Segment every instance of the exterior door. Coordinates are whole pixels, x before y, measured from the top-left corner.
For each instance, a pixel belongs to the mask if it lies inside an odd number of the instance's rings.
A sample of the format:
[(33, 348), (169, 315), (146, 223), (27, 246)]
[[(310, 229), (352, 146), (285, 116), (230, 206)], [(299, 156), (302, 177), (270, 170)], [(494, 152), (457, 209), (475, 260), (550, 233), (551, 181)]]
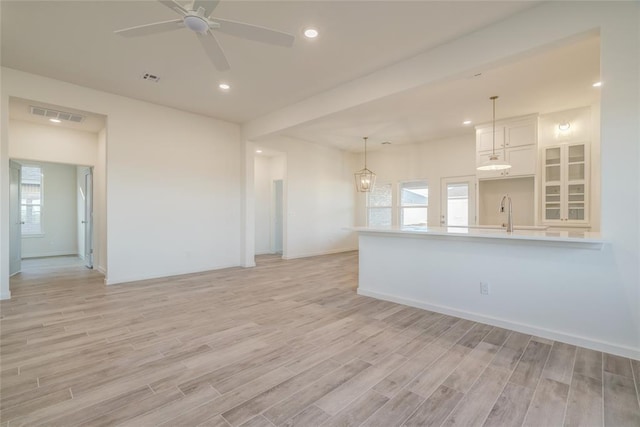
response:
[(84, 218), (82, 222), (84, 226), (84, 236), (85, 240), (84, 245), (84, 258), (86, 267), (93, 268), (93, 206), (92, 202), (93, 184), (93, 168), (88, 168), (84, 174), (85, 203), (84, 210)]
[(441, 183), (441, 226), (468, 226), (476, 224), (476, 204), (475, 200), (476, 192), (476, 176), (464, 176), (462, 177), (450, 177), (442, 178)]
[(22, 227), (20, 189), (21, 185), (21, 165), (13, 161), (10, 161), (10, 213), (9, 217), (10, 223), (10, 269), (9, 274), (13, 275), (21, 271), (21, 229)]

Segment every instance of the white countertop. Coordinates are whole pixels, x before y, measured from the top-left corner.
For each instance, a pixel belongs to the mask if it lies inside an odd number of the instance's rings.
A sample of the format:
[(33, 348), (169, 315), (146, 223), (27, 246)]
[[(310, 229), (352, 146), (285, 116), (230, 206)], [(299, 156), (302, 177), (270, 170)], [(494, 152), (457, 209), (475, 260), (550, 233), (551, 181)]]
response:
[(358, 232), (390, 234), (422, 237), (438, 236), (442, 237), (461, 238), (500, 239), (506, 241), (526, 241), (565, 244), (572, 246), (583, 246), (587, 248), (600, 249), (605, 242), (602, 238), (600, 233), (590, 232), (516, 229), (513, 233), (509, 233), (505, 230), (481, 228), (416, 226), (402, 227), (356, 227), (352, 229)]

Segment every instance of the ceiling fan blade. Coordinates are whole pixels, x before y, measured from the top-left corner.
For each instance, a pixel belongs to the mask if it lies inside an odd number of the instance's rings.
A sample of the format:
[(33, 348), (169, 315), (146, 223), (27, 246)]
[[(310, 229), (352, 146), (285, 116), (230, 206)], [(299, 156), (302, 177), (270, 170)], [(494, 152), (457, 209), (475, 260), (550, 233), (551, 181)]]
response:
[(216, 68), (220, 71), (230, 70), (229, 64), (223, 51), (220, 45), (214, 35), (210, 31), (205, 34), (196, 33), (198, 38), (204, 49), (207, 55)]
[(158, 0), (158, 2), (169, 8), (174, 11), (178, 11), (178, 12), (183, 14), (183, 15), (188, 13), (188, 11), (181, 5), (172, 0)]
[(195, 0), (192, 9), (196, 11), (201, 7), (205, 10), (204, 16), (209, 17), (213, 11), (217, 6), (219, 2), (219, 0)]
[(166, 21), (149, 24), (118, 30), (113, 33), (115, 33), (125, 37), (132, 37), (143, 36), (157, 33), (170, 31), (179, 29), (183, 28), (180, 24), (184, 21), (181, 19), (176, 19), (174, 20)]
[(212, 18), (212, 20), (221, 26), (215, 30), (242, 38), (270, 44), (288, 47), (292, 46), (295, 39), (293, 35), (279, 31), (255, 25), (217, 18)]

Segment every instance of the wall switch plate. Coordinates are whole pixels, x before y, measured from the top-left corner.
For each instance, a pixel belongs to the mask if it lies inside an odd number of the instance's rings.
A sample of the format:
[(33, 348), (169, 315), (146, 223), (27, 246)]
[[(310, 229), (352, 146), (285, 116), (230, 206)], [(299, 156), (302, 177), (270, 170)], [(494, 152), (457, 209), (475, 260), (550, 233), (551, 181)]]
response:
[(489, 295), (489, 286), (488, 282), (480, 282), (480, 293), (483, 295)]

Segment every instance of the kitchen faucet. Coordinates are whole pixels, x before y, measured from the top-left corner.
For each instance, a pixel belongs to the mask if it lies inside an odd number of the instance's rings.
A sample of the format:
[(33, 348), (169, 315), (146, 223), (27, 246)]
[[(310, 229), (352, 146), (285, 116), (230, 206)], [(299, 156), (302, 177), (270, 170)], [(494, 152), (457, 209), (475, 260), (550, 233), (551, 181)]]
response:
[(511, 197), (507, 194), (505, 194), (502, 199), (501, 201), (500, 208), (499, 212), (504, 213), (505, 211), (505, 200), (509, 201), (508, 202), (508, 218), (506, 231), (510, 233), (514, 231), (513, 225), (513, 221), (512, 202)]

